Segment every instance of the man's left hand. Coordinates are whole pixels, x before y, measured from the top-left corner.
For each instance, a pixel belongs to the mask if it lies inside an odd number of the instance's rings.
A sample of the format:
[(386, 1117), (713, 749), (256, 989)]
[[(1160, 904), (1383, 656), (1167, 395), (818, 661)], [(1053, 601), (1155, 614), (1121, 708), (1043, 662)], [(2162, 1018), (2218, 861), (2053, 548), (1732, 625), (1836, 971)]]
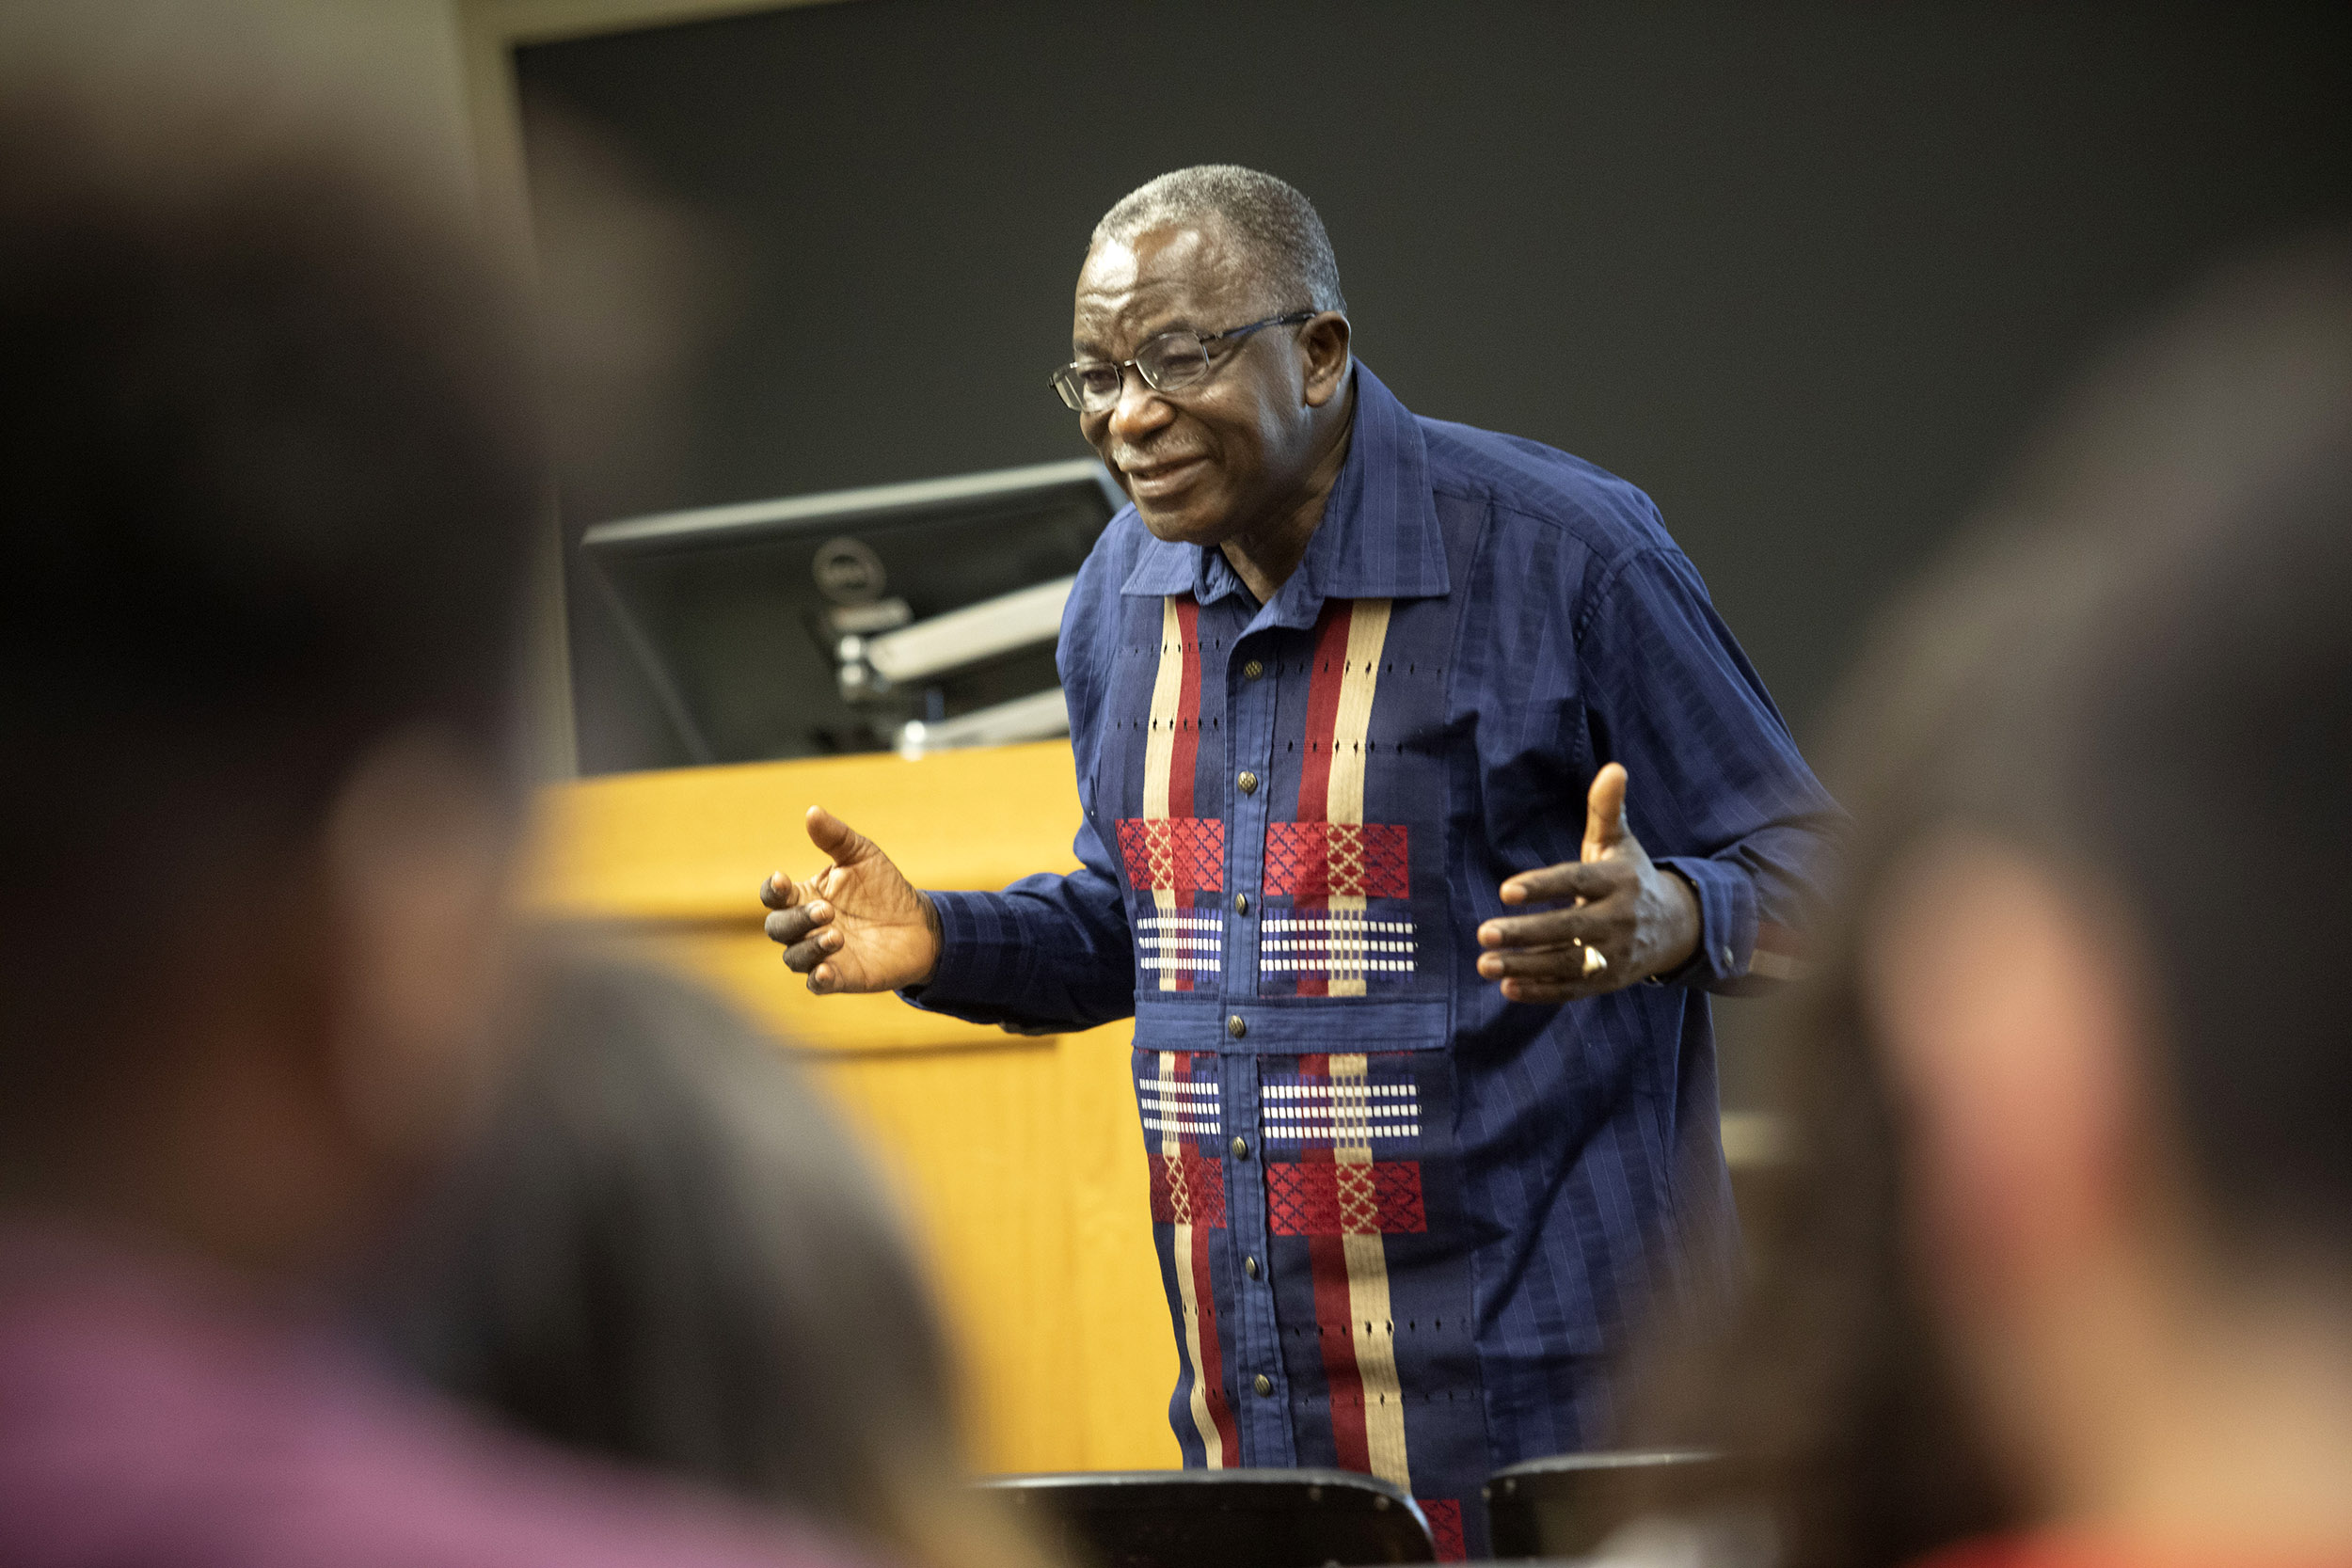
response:
[[(1591, 785), (1581, 861), (1518, 875), (1502, 884), (1501, 898), (1507, 904), (1575, 899), (1571, 908), (1486, 921), (1478, 929), (1480, 975), (1498, 981), (1506, 1000), (1551, 1005), (1598, 995), (1681, 967), (1694, 953), (1702, 930), (1696, 894), (1679, 875), (1657, 867), (1623, 821), (1628, 775), (1623, 766), (1613, 762), (1601, 769)], [(1606, 960), (1606, 968), (1592, 968), (1588, 949)]]

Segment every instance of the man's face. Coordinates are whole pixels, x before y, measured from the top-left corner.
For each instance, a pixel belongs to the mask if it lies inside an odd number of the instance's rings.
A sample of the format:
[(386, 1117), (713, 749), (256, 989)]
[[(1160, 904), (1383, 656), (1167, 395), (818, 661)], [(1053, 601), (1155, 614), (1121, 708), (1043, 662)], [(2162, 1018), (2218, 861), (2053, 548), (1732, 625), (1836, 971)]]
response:
[[(1083, 434), (1127, 489), (1150, 531), (1160, 539), (1213, 547), (1266, 521), (1304, 482), (1313, 461), (1313, 437), (1302, 368), (1292, 330), (1269, 327), (1232, 344), (1211, 344), (1212, 368), (1206, 378), (1170, 393), (1154, 392), (1131, 370), (1113, 410), (1080, 416)], [(1089, 253), (1077, 282), (1073, 353), (1079, 359), (1128, 360), (1150, 338), (1177, 328), (1215, 334), (1309, 304), (1304, 300), (1268, 298), (1250, 280), (1242, 259), (1215, 224), (1150, 230), (1129, 242), (1106, 241)]]

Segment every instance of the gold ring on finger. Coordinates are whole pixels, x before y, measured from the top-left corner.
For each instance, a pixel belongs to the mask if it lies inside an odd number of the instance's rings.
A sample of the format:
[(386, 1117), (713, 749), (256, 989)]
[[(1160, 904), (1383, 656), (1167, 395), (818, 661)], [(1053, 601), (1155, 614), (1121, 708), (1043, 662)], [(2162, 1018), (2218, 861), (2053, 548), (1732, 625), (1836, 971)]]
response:
[(1610, 961), (1599, 950), (1588, 944), (1584, 944), (1582, 974), (1586, 979), (1608, 971)]

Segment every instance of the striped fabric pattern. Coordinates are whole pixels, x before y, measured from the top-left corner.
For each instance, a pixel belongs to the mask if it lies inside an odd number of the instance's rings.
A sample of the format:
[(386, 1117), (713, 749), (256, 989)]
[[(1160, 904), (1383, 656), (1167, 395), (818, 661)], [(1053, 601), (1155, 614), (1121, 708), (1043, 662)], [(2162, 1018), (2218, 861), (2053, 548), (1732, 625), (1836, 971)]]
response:
[(1220, 1085), (1214, 1078), (1200, 1082), (1171, 1080), (1163, 1076), (1137, 1080), (1138, 1101), (1146, 1132), (1172, 1132), (1183, 1136), (1215, 1138), (1222, 1132)]
[(1261, 1119), (1268, 1140), (1331, 1139), (1343, 1126), (1367, 1139), (1415, 1138), (1421, 1135), (1419, 1092), (1413, 1084), (1375, 1084), (1326, 1078), (1320, 1082), (1267, 1085), (1261, 1087)]
[(1146, 971), (1173, 971), (1188, 975), (1216, 975), (1221, 968), (1224, 927), (1221, 915), (1213, 911), (1187, 913), (1140, 916), (1136, 922), (1138, 961)]
[[(1300, 890), (1292, 908), (1301, 915), (1322, 910), (1333, 923), (1363, 920), (1373, 881), (1366, 872), (1364, 800), (1369, 728), (1392, 606), (1383, 599), (1327, 600), (1318, 625), (1308, 689), (1305, 752), (1300, 770), (1294, 836), (1307, 836), (1313, 863), (1288, 885)], [(1320, 970), (1298, 963), (1297, 995), (1362, 996), (1366, 991), (1366, 951), (1342, 936), (1316, 948), (1302, 944), (1293, 951), (1300, 958), (1321, 957)], [(1391, 834), (1401, 842), (1406, 831), (1393, 827)]]
[[(1212, 1235), (1225, 1227), (1224, 1174), (1214, 1154), (1205, 1158), (1187, 1143), (1186, 1116), (1181, 1114), (1165, 1118), (1157, 1141), (1157, 1164), (1153, 1173), (1154, 1219), (1170, 1232), (1167, 1266), (1174, 1283), (1184, 1364), (1179, 1396), (1200, 1445), (1206, 1467), (1216, 1468), (1240, 1463), (1232, 1413), (1221, 1374), (1222, 1354), (1210, 1258)], [(1163, 1105), (1196, 1103), (1195, 1090), (1216, 1085), (1213, 1058), (1205, 1085), (1192, 1076), (1194, 1058), (1177, 1052), (1157, 1053), (1158, 1076), (1143, 1087)]]
[(1374, 1174), (1366, 1096), (1357, 1092), (1365, 1083), (1366, 1059), (1360, 1053), (1307, 1058), (1300, 1074), (1309, 1079), (1320, 1065), (1334, 1089), (1334, 1126), (1327, 1148), (1341, 1223), (1340, 1236), (1311, 1238), (1318, 1322), (1346, 1331), (1325, 1338), (1327, 1367), (1336, 1386), (1353, 1378), (1358, 1401), (1352, 1408), (1334, 1391), (1333, 1418), (1342, 1465), (1368, 1471), (1413, 1493), (1383, 1228), (1382, 1195)]
[(1262, 974), (1272, 975), (1302, 971), (1328, 974), (1337, 965), (1363, 974), (1409, 974), (1415, 970), (1415, 927), (1410, 919), (1381, 920), (1352, 911), (1328, 911), (1291, 916), (1268, 916), (1261, 923), (1260, 965)]
[[(1200, 852), (1193, 808), (1199, 728), (1200, 667), (1198, 639), (1198, 605), (1170, 596), (1164, 601), (1160, 654), (1151, 700), (1140, 837), (1147, 843), (1170, 847), (1155, 856), (1147, 851), (1147, 881), (1163, 929), (1190, 901), (1190, 895), (1217, 867)], [(1212, 954), (1191, 949), (1182, 964), (1164, 961), (1154, 965), (1160, 990), (1189, 990), (1202, 971), (1214, 974), (1219, 967)], [(1180, 838), (1192, 847), (1180, 858), (1171, 850)]]

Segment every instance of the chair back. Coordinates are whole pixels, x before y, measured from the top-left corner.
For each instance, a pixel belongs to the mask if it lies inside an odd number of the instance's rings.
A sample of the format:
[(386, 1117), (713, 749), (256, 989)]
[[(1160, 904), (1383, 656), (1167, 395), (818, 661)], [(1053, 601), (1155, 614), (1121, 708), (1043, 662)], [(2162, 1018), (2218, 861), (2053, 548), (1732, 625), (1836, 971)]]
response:
[(1225, 1469), (1022, 1475), (993, 1479), (980, 1484), (1029, 1514), (1040, 1532), (1079, 1568), (1315, 1568), (1435, 1561), (1436, 1554), (1427, 1523), (1410, 1497), (1385, 1481), (1352, 1472), (1310, 1469)]
[(1721, 1462), (1721, 1455), (1705, 1449), (1575, 1453), (1528, 1461), (1496, 1471), (1483, 1489), (1490, 1521), (1492, 1555), (1497, 1559), (1586, 1557), (1601, 1546), (1621, 1517), (1621, 1499), (1628, 1487), (1663, 1473), (1692, 1474)]

